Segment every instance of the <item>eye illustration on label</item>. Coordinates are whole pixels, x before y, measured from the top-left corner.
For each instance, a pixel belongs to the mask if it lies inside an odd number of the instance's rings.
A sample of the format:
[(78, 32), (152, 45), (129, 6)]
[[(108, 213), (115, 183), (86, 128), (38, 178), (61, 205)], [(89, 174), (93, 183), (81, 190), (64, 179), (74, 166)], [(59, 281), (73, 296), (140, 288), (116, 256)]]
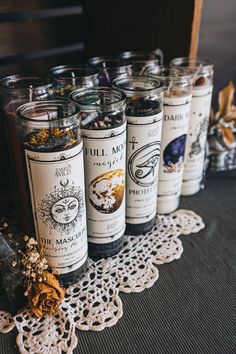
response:
[(89, 200), (92, 205), (97, 211), (105, 214), (109, 214), (114, 212), (119, 209), (122, 203), (124, 197), (125, 181), (125, 174), (123, 169), (117, 169), (102, 174), (98, 176), (93, 180), (91, 182), (88, 187), (88, 194)]
[(148, 144), (140, 148), (133, 153), (130, 158), (128, 162), (128, 172), (130, 177), (134, 182), (140, 186), (147, 187), (152, 185), (156, 180), (157, 176), (156, 172), (159, 160), (160, 154), (160, 142), (156, 141)]
[(183, 166), (186, 141), (186, 139), (187, 135), (185, 134), (174, 139), (168, 144), (164, 150), (163, 155), (164, 166), (165, 168), (164, 172), (168, 173), (179, 172)]
[(70, 233), (74, 228), (77, 224), (78, 220), (83, 216), (85, 208), (84, 207), (83, 191), (78, 187), (74, 186), (74, 183), (70, 184), (68, 179), (60, 181), (60, 187), (54, 187), (54, 191), (46, 195), (39, 206), (37, 210), (37, 214), (39, 218), (43, 221), (43, 223), (51, 228), (61, 232), (62, 233)]
[(201, 123), (200, 123), (196, 129), (197, 130), (196, 139), (192, 142), (190, 151), (189, 154), (190, 159), (192, 156), (200, 154), (203, 151), (204, 147), (204, 141), (202, 141), (202, 137), (206, 132), (208, 125), (207, 115)]

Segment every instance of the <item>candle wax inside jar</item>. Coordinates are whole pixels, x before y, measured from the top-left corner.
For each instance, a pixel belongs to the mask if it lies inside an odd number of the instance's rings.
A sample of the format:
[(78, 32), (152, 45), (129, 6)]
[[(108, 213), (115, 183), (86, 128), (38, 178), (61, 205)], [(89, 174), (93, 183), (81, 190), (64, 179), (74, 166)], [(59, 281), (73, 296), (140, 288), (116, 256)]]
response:
[(16, 194), (16, 203), (17, 211), (20, 211), (21, 221), (24, 232), (31, 233), (33, 232), (33, 222), (31, 218), (31, 210), (29, 196), (25, 176), (23, 159), (22, 158), (20, 144), (19, 135), (17, 127), (16, 109), (26, 101), (17, 100), (16, 101), (12, 101), (5, 106), (4, 111), (6, 126), (11, 169), (13, 178), (14, 188), (14, 194)]

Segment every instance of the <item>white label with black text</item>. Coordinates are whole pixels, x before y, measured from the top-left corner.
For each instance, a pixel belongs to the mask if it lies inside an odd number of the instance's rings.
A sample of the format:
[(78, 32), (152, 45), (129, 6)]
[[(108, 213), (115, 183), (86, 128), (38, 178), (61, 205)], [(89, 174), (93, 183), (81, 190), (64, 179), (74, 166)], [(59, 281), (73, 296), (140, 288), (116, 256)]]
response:
[(184, 166), (184, 170), (183, 181), (186, 182), (194, 180), (200, 182), (202, 178), (203, 168), (204, 168), (205, 150), (205, 146), (207, 137), (207, 133), (208, 123), (210, 111), (213, 86), (203, 87), (204, 88), (198, 87), (194, 88), (193, 93), (190, 116), (188, 133), (186, 145), (186, 149)]
[(117, 128), (104, 130), (96, 130), (82, 129), (84, 143), (85, 176), (86, 190), (87, 213), (88, 227), (88, 240), (92, 243), (103, 244), (112, 242), (123, 236), (125, 229), (125, 182), (126, 160), (126, 123)]
[(126, 208), (126, 222), (130, 224), (141, 224), (150, 221), (155, 217), (156, 211), (157, 192), (158, 172), (160, 152), (160, 146), (162, 126), (163, 111), (153, 116), (135, 117), (127, 116), (128, 127), (127, 146), (127, 185)]
[(158, 200), (165, 200), (174, 198), (179, 196), (181, 192), (181, 187), (183, 172), (184, 157), (190, 112), (191, 104), (191, 95), (183, 97), (172, 97), (174, 98), (164, 97), (164, 111), (162, 135), (159, 174), (158, 191)]
[(83, 153), (83, 147), (82, 142), (76, 146), (68, 150), (57, 152), (40, 152), (25, 150), (25, 154), (31, 198), (36, 233), (39, 242), (50, 267), (64, 274), (77, 269), (85, 263), (87, 256), (87, 245), (86, 214), (85, 199)]

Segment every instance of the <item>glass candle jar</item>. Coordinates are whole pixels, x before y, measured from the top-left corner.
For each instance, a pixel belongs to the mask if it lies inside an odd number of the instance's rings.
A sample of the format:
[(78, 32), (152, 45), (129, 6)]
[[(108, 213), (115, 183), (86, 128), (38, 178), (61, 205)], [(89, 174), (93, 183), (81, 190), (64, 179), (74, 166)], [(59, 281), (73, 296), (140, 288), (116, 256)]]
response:
[(195, 59), (183, 58), (177, 58), (171, 61), (171, 65), (177, 67), (188, 68), (194, 73), (193, 82), (193, 91), (189, 127), (187, 140), (182, 189), (182, 195), (188, 196), (197, 193), (200, 189), (204, 171), (205, 151), (209, 118), (210, 114), (213, 85), (213, 65), (208, 60), (200, 58)]
[(41, 100), (50, 99), (53, 95), (53, 89), (49, 79), (26, 75), (25, 76), (19, 75), (14, 75), (5, 77), (0, 80), (0, 90), (2, 101), (1, 109), (2, 113), (2, 121), (6, 134), (8, 149), (11, 182), (13, 186), (13, 199), (16, 205), (17, 210), (20, 215), (20, 219), (24, 232), (28, 233), (33, 232), (32, 224), (30, 221), (29, 207), (27, 203), (28, 198), (27, 197), (26, 183), (21, 153), (20, 148), (20, 144), (17, 127), (16, 110), (19, 106), (27, 102), (30, 102), (34, 100)]
[(163, 81), (164, 87), (164, 114), (162, 135), (158, 190), (157, 211), (160, 214), (170, 213), (178, 208), (181, 189), (184, 165), (184, 157), (188, 127), (191, 106), (192, 92), (192, 74), (189, 72), (184, 72), (180, 69), (171, 67), (159, 67), (159, 73), (154, 76)]
[(143, 75), (147, 69), (151, 69), (156, 72), (159, 66), (163, 64), (162, 62), (163, 60), (163, 53), (160, 49), (156, 49), (155, 52), (135, 51), (128, 51), (124, 52), (119, 55), (119, 58), (125, 61), (129, 61), (132, 65), (132, 74), (135, 75)]
[(122, 60), (111, 57), (93, 57), (88, 60), (89, 65), (97, 68), (99, 72), (99, 82), (101, 86), (111, 86), (113, 80), (119, 76), (125, 74), (131, 74), (131, 64), (127, 62), (122, 61)]
[(25, 173), (27, 178), (37, 238), (50, 267), (55, 271), (59, 272), (59, 279), (64, 287), (77, 281), (84, 274), (87, 257), (87, 241), (85, 195), (84, 176), (83, 147), (80, 126), (79, 109), (76, 104), (62, 100), (53, 100), (51, 101), (27, 103), (19, 107), (17, 111), (19, 122), (19, 129), (22, 151), (25, 161)]
[(52, 80), (56, 96), (59, 98), (66, 97), (74, 90), (82, 88), (87, 88), (95, 86), (98, 84), (98, 73), (97, 69), (81, 65), (82, 66), (70, 65), (63, 65), (54, 67), (49, 70), (49, 76)]
[(82, 115), (82, 130), (84, 145), (85, 174), (88, 229), (89, 255), (94, 259), (104, 258), (115, 254), (122, 248), (125, 229), (125, 192), (126, 150), (126, 141), (125, 96), (121, 91), (106, 87), (83, 90), (78, 90), (71, 93), (70, 98), (77, 103), (80, 108)]
[(140, 234), (149, 231), (153, 226), (156, 214), (158, 173), (163, 112), (163, 102), (162, 83), (152, 78), (139, 76), (129, 76), (114, 80), (114, 87), (121, 89), (127, 95), (127, 107), (126, 111), (127, 123), (127, 165), (126, 228), (128, 234)]

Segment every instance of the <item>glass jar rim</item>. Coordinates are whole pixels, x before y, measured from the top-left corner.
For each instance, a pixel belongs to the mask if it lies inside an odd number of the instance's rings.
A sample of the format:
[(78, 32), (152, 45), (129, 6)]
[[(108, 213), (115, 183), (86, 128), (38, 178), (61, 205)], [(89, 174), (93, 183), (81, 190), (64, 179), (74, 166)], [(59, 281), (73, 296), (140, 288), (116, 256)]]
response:
[[(80, 109), (77, 104), (67, 99), (59, 100), (34, 101), (21, 105), (16, 111), (18, 117), (22, 123), (29, 123), (36, 128), (48, 127), (51, 123), (52, 124), (58, 123), (64, 126), (70, 126), (71, 124), (76, 122), (77, 125), (80, 125), (81, 120), (79, 116)], [(66, 108), (71, 110), (65, 118), (65, 116), (61, 117), (56, 116), (51, 114), (51, 118), (49, 113), (52, 112), (52, 108), (54, 111), (58, 108)], [(41, 113), (45, 116), (52, 119), (38, 119), (37, 116), (33, 118), (27, 117), (27, 113), (31, 115), (35, 113)]]
[[(130, 75), (126, 75), (118, 78), (113, 81), (113, 87), (123, 91), (128, 95), (134, 93), (143, 95), (142, 94), (146, 95), (147, 93), (151, 94), (157, 94), (162, 92), (163, 90), (163, 85), (162, 81), (155, 78), (156, 77), (148, 76)], [(140, 87), (132, 88), (126, 87), (122, 88), (121, 85), (133, 81), (143, 83), (148, 83), (152, 85), (152, 87), (146, 88)]]
[(187, 67), (191, 67), (198, 68), (202, 66), (203, 69), (213, 69), (214, 65), (208, 59), (200, 57), (195, 58), (195, 59), (187, 57), (178, 57), (180, 58), (175, 58), (170, 61), (172, 62), (170, 62), (172, 66)]
[[(12, 75), (4, 77), (0, 79), (0, 87), (5, 90), (11, 92), (15, 91), (17, 92), (21, 92), (23, 91), (28, 92), (32, 90), (33, 91), (38, 91), (36, 92), (44, 91), (53, 87), (52, 83), (51, 83), (49, 78), (36, 76), (35, 75), (27, 74), (26, 75), (22, 74), (14, 74), (16, 75)], [(21, 84), (21, 86), (19, 85), (17, 84)]]
[(194, 75), (193, 71), (187, 68), (177, 67), (179, 66), (172, 66), (164, 65), (158, 67), (158, 72), (152, 72), (153, 69), (147, 69), (147, 75), (157, 78), (160, 80), (170, 79), (171, 80), (176, 81), (180, 79), (192, 79)]
[[(83, 65), (59, 65), (61, 66), (56, 66), (51, 68), (49, 71), (49, 77), (53, 80), (66, 80), (70, 81), (73, 79), (84, 79), (88, 80), (91, 79), (97, 79), (98, 75), (98, 72), (96, 68), (93, 68), (89, 66)], [(70, 75), (66, 75), (67, 72)], [(72, 74), (73, 72), (74, 76)]]
[(149, 61), (158, 65), (159, 63), (160, 58), (159, 57), (156, 53), (147, 51), (126, 51), (119, 54), (119, 58), (126, 60), (138, 62)]
[[(93, 67), (104, 68), (112, 69), (113, 68), (119, 68), (117, 67), (124, 68), (131, 68), (132, 66), (131, 62), (122, 60), (119, 58), (114, 57), (110, 56), (95, 56), (97, 57), (92, 57), (88, 60), (88, 64), (92, 66)], [(105, 67), (103, 65), (104, 62), (106, 64)]]
[[(70, 99), (74, 102), (82, 109), (92, 110), (96, 110), (100, 108), (107, 111), (115, 107), (117, 108), (121, 108), (125, 106), (126, 104), (126, 95), (120, 90), (115, 88), (103, 86), (98, 86), (100, 87), (88, 88), (80, 89), (72, 91), (69, 96)], [(98, 105), (95, 101), (93, 104), (84, 102), (86, 97), (88, 98), (90, 94), (93, 98), (95, 94), (101, 94), (103, 93), (111, 93), (115, 94), (116, 98), (108, 103), (100, 103), (100, 101)], [(79, 102), (79, 99), (81, 99), (81, 102)]]

